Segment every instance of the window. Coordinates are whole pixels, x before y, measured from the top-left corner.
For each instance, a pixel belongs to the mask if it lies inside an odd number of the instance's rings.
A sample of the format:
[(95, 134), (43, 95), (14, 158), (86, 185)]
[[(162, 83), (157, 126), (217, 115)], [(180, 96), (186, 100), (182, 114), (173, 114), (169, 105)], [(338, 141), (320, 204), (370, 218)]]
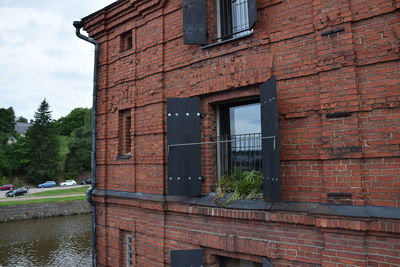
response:
[(234, 171), (249, 171), (253, 170), (262, 171), (262, 156), (261, 133), (261, 121), (260, 104), (257, 99), (257, 102), (251, 101), (244, 102), (237, 104), (220, 105), (217, 114), (219, 124), (217, 128), (217, 163), (218, 177), (229, 176)]
[[(229, 172), (238, 166), (242, 168), (256, 168), (261, 170), (263, 181), (263, 198), (276, 201), (280, 199), (280, 167), (278, 133), (278, 117), (276, 83), (275, 77), (271, 77), (268, 81), (260, 84), (260, 97), (259, 102), (251, 102), (226, 105), (220, 109), (218, 135), (217, 140), (206, 141), (200, 132), (202, 128), (201, 122), (202, 114), (200, 108), (200, 99), (196, 97), (190, 98), (167, 98), (167, 167), (168, 195), (198, 196), (202, 194), (202, 184), (204, 180), (202, 166), (202, 162), (213, 160), (211, 154), (202, 154), (202, 149), (211, 144), (228, 144), (226, 148), (220, 147), (217, 155), (220, 166), (219, 175), (224, 171)], [(226, 161), (227, 168), (223, 167)], [(224, 135), (228, 138), (222, 139)]]
[(128, 50), (132, 48), (132, 31), (128, 31), (120, 35), (120, 52), (122, 52)]
[(119, 111), (119, 153), (120, 157), (122, 155), (129, 156), (131, 152), (131, 120), (130, 109), (125, 110)]
[(249, 28), (248, 5), (247, 0), (217, 0), (217, 6), (218, 30), (218, 36), (217, 40), (226, 40), (243, 36), (245, 36), (251, 33), (251, 29)]
[(217, 43), (242, 37), (249, 35), (252, 31), (252, 29), (257, 20), (257, 13), (256, 0), (214, 0), (211, 6), (205, 4), (211, 3), (204, 0), (184, 0), (184, 44), (199, 44), (201, 45)]
[(125, 237), (125, 242), (126, 260), (126, 267), (131, 267), (133, 263), (133, 251), (132, 246), (133, 240), (132, 235), (128, 234)]

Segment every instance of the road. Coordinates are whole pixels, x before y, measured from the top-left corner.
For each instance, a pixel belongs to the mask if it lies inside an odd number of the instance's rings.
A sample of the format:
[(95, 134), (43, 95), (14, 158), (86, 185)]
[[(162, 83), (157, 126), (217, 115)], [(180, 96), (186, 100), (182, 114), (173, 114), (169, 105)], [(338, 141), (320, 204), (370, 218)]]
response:
[[(25, 199), (30, 199), (29, 196), (29, 194), (33, 194), (33, 193), (46, 191), (55, 190), (65, 189), (76, 188), (85, 186), (87, 185), (75, 185), (77, 186), (73, 186), (59, 187), (60, 186), (49, 188), (30, 188), (27, 195), (26, 196), (22, 196), (11, 198), (7, 198), (5, 195), (5, 193), (9, 190), (0, 191), (0, 201), (5, 198), (6, 199), (10, 200)], [(63, 197), (67, 196), (65, 195), (61, 196), (54, 196), (38, 197), (34, 197), (35, 199), (42, 198), (62, 197)], [(67, 195), (70, 196), (76, 196), (74, 195)], [(81, 195), (83, 194), (78, 194), (78, 196)]]

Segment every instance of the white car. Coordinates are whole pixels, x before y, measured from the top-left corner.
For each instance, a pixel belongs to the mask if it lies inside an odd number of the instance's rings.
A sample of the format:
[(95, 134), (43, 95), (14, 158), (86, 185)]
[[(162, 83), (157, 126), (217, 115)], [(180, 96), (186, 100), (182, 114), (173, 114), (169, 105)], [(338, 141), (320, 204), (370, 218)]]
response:
[(72, 186), (77, 184), (75, 180), (67, 180), (65, 181), (60, 183), (59, 185), (62, 186)]

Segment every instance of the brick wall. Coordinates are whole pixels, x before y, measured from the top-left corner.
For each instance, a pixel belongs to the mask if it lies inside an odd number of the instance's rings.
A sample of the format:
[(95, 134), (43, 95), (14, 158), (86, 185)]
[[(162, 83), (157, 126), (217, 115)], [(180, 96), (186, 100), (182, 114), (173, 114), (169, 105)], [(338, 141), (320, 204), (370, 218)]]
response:
[(106, 208), (103, 203), (98, 206), (98, 214), (102, 215), (99, 221), (99, 247), (102, 256), (99, 261), (100, 266), (112, 266), (121, 245), (119, 233), (119, 229), (135, 233), (135, 266), (168, 266), (170, 262), (170, 250), (204, 247), (206, 255), (206, 266), (217, 266), (216, 256), (238, 257), (259, 262), (266, 256), (276, 266), (398, 266), (400, 254), (400, 242), (398, 236), (400, 224), (398, 220), (392, 220), (326, 216), (318, 214), (291, 212), (269, 212), (205, 207), (172, 203), (165, 205), (144, 201), (109, 199)]
[[(369, 4), (370, 14), (355, 1), (263, 1), (259, 4), (259, 19), (252, 37), (207, 49), (182, 44), (182, 11), (180, 1), (168, 1), (160, 9), (161, 2), (134, 16), (127, 11), (135, 8), (127, 4), (114, 7), (109, 12), (103, 11), (86, 22), (88, 32), (101, 42), (99, 105), (98, 163), (109, 169), (110, 179), (101, 187), (117, 190), (122, 183), (141, 192), (152, 193), (165, 192), (164, 180), (165, 164), (165, 102), (167, 97), (180, 97), (201, 96), (203, 110), (209, 118), (215, 116), (210, 98), (217, 93), (220, 99), (230, 99), (246, 94), (249, 88), (267, 80), (272, 74), (277, 76), (282, 172), (282, 195), (284, 200), (299, 201), (328, 202), (327, 192), (351, 192), (354, 205), (368, 205), (399, 206), (399, 192), (393, 189), (400, 186), (399, 168), (400, 125), (399, 60), (399, 11), (394, 1), (379, 1)], [(132, 108), (132, 157), (127, 160), (117, 160), (118, 148), (118, 110)], [(120, 34), (132, 29), (133, 48), (120, 53)], [(206, 178), (205, 194), (209, 191), (216, 175), (209, 170), (202, 174)], [(213, 136), (209, 120), (203, 120), (203, 136)], [(343, 32), (321, 37), (322, 32), (343, 27)], [(348, 116), (340, 118), (328, 118), (329, 114), (346, 111)], [(128, 165), (132, 172), (114, 171), (120, 165)], [(364, 167), (371, 161), (375, 161), (375, 172)], [(116, 15), (119, 9), (124, 10), (124, 15)], [(106, 22), (103, 27), (97, 20)]]
[[(85, 28), (100, 44), (97, 165), (98, 189), (160, 194), (166, 193), (166, 98), (200, 96), (202, 112), (206, 115), (202, 122), (203, 142), (215, 134), (215, 104), (225, 100), (259, 95), (259, 84), (275, 75), (277, 79), (282, 200), (287, 201), (364, 206), (369, 205), (400, 208), (400, 45), (400, 2), (393, 0), (360, 1), (356, 0), (257, 0), (259, 20), (250, 37), (204, 49), (195, 45), (183, 45), (182, 2), (177, 0), (136, 1), (126, 0), (85, 18)], [(170, 264), (169, 251), (173, 249), (205, 247), (207, 266), (216, 265), (216, 255), (234, 256), (257, 261), (266, 255), (277, 266), (400, 266), (399, 220), (369, 217), (358, 219), (348, 216), (333, 216), (275, 211), (255, 211), (202, 208), (175, 203), (97, 197), (99, 222), (98, 227), (99, 266), (114, 266), (115, 259), (123, 259), (121, 238), (126, 231), (134, 233), (136, 266), (162, 266)], [(131, 108), (132, 145), (130, 158), (118, 159), (118, 111)], [(216, 178), (211, 152), (205, 149), (203, 155), (203, 193), (209, 193)], [(120, 53), (120, 34), (132, 30), (133, 43), (131, 49)], [(207, 9), (213, 9), (212, 0), (207, 0)], [(342, 31), (330, 35), (326, 32), (338, 29)], [(209, 25), (216, 22), (209, 16)], [(346, 192), (346, 198), (337, 196)]]

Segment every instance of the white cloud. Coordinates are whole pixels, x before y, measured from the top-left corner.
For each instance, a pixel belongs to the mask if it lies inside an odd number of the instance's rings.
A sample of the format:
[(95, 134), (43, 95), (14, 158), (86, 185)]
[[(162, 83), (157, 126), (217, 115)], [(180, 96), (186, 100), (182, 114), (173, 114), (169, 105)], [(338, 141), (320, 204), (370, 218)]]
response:
[(64, 1), (30, 0), (20, 1), (0, 0), (0, 15), (2, 19), (0, 23), (0, 69), (0, 107), (13, 107), (16, 115), (31, 118), (42, 100), (46, 98), (50, 104), (54, 119), (67, 115), (74, 107), (90, 107), (92, 97), (93, 47), (75, 36), (75, 32), (72, 22), (92, 13), (113, 2), (112, 0), (94, 0), (86, 1), (74, 0)]

